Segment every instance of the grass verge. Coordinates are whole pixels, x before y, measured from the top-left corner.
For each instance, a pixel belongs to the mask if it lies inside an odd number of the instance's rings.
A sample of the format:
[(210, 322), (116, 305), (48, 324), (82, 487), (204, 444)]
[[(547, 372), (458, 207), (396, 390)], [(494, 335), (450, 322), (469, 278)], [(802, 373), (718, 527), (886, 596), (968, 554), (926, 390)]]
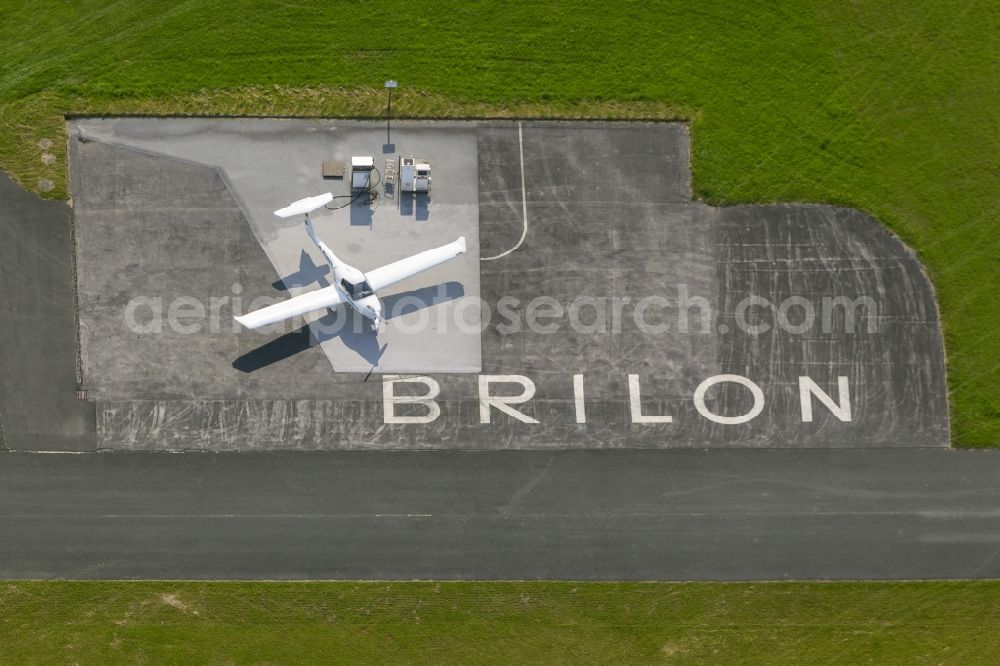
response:
[(5, 662), (103, 664), (130, 663), (605, 663), (746, 664), (750, 663), (993, 664), (1000, 662), (1000, 582), (840, 583), (588, 583), (443, 583), (53, 582), (31, 581), (0, 584), (0, 652)]

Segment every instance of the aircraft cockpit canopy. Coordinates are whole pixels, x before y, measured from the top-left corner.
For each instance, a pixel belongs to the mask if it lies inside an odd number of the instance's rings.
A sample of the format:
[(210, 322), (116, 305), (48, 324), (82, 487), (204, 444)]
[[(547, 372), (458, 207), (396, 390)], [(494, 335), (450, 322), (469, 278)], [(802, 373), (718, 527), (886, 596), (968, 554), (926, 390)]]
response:
[(345, 279), (343, 279), (340, 284), (346, 292), (352, 299), (357, 300), (374, 294), (374, 291), (366, 280), (362, 280), (356, 283), (352, 283)]

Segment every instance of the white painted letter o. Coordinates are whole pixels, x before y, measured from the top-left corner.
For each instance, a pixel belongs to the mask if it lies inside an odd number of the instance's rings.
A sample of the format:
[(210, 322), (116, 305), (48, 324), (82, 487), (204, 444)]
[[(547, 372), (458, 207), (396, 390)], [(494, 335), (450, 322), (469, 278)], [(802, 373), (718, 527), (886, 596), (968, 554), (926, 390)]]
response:
[[(748, 422), (757, 416), (763, 411), (765, 399), (762, 391), (759, 386), (752, 381), (742, 376), (729, 374), (723, 374), (707, 378), (695, 389), (693, 399), (697, 412), (712, 422), (729, 425), (734, 425)], [(705, 403), (705, 396), (709, 388), (722, 382), (729, 382), (739, 384), (749, 389), (754, 399), (753, 407), (746, 414), (739, 416), (722, 416), (715, 414), (708, 409)]]

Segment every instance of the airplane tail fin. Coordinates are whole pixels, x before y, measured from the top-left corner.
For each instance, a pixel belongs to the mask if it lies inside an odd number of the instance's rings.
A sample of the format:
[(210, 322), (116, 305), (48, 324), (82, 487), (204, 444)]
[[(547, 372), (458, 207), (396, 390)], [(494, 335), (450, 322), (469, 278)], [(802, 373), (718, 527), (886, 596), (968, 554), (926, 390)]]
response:
[(316, 233), (310, 217), (310, 213), (329, 204), (333, 199), (333, 194), (328, 192), (323, 194), (298, 200), (281, 209), (274, 211), (275, 215), (282, 218), (304, 215), (307, 233), (320, 250), (329, 265), (334, 268), (339, 264), (339, 260), (329, 247), (325, 245)]
[(285, 218), (302, 215), (306, 215), (330, 203), (333, 199), (333, 194), (328, 192), (323, 194), (298, 200), (281, 209), (274, 211), (275, 216)]

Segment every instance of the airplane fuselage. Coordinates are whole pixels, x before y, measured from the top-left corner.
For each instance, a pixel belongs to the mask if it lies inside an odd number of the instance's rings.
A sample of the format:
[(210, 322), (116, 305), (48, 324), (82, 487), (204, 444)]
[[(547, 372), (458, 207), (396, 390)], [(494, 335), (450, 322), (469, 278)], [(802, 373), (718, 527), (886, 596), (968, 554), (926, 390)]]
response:
[(305, 224), (309, 236), (320, 250), (331, 269), (336, 287), (346, 300), (359, 314), (372, 321), (373, 328), (377, 331), (382, 318), (381, 302), (370, 287), (364, 273), (360, 270), (339, 259), (332, 251), (318, 236), (312, 226), (311, 220), (307, 214)]
[(352, 266), (342, 263), (331, 265), (336, 286), (344, 296), (346, 301), (360, 314), (373, 322), (373, 326), (377, 331), (382, 318), (381, 305), (380, 300), (370, 288), (363, 272)]
[(258, 330), (272, 324), (324, 309), (331, 310), (340, 304), (348, 304), (359, 314), (372, 322), (373, 329), (378, 332), (383, 316), (382, 305), (375, 292), (406, 279), (465, 253), (467, 248), (464, 235), (446, 245), (430, 249), (376, 268), (366, 273), (340, 260), (315, 232), (309, 213), (328, 205), (334, 198), (331, 192), (297, 201), (284, 208), (275, 211), (276, 216), (286, 218), (304, 214), (307, 233), (322, 254), (332, 273), (333, 284), (291, 298), (242, 315), (234, 315), (237, 321), (249, 330)]

